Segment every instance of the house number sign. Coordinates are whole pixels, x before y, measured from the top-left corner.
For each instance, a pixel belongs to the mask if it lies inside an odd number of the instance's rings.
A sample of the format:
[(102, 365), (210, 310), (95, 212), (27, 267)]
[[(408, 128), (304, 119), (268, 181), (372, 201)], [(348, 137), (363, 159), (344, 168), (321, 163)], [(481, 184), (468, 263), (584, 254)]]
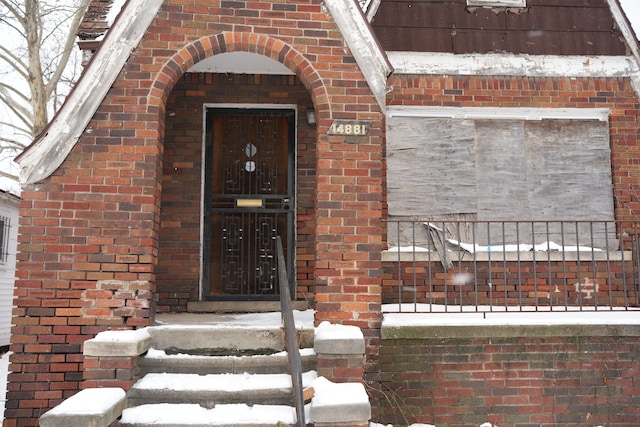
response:
[(330, 127), (328, 133), (330, 135), (351, 135), (358, 136), (365, 135), (368, 133), (370, 122), (366, 121), (355, 121), (335, 120)]

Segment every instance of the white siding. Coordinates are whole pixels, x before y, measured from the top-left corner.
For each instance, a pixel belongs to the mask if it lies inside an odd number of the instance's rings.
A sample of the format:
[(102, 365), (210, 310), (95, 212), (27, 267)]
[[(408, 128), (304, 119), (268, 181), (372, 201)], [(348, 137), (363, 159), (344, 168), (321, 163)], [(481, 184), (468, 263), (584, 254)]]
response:
[(7, 243), (7, 249), (8, 253), (5, 262), (0, 262), (0, 346), (9, 346), (11, 323), (11, 315), (13, 303), (13, 295), (15, 274), (17, 243), (18, 215), (18, 203), (19, 201), (17, 197), (0, 191), (0, 216), (8, 218), (9, 224)]

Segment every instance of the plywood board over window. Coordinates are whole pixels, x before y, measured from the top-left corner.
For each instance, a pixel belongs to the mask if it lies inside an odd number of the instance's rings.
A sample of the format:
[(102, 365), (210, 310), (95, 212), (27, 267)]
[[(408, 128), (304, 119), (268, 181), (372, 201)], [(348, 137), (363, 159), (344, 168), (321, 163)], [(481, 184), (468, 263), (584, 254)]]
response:
[(387, 121), (387, 152), (389, 213), (391, 218), (415, 218), (440, 219), (465, 217), (482, 221), (613, 220), (614, 215), (608, 122), (599, 118), (557, 116), (550, 118), (528, 108), (521, 119), (511, 111), (499, 118), (491, 118), (491, 114), (448, 114), (442, 118), (432, 112), (427, 116), (390, 114)]

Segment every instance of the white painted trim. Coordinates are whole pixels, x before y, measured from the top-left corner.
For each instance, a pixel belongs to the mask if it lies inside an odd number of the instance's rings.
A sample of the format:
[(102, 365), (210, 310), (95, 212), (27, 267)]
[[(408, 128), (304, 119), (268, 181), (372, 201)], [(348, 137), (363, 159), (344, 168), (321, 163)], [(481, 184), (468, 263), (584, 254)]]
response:
[(492, 119), (535, 120), (589, 120), (608, 121), (610, 110), (605, 108), (524, 108), (490, 107), (434, 107), (412, 106), (389, 106), (387, 112), (388, 117), (444, 118), (461, 119)]
[[(634, 31), (629, 25), (624, 13), (621, 8), (618, 0), (607, 0), (610, 9), (613, 17), (617, 25), (622, 33), (626, 43), (636, 61), (636, 66), (640, 68), (640, 47)], [(640, 99), (640, 72), (636, 72), (631, 78), (631, 82), (634, 89)]]
[(367, 82), (380, 108), (384, 111), (386, 107), (387, 78), (393, 70), (384, 51), (378, 44), (370, 26), (363, 13), (356, 1), (336, 0), (323, 0), (325, 4), (339, 29)]
[(522, 8), (526, 7), (526, 0), (467, 0), (467, 5), (470, 6), (493, 7), (517, 7)]
[(32, 184), (47, 178), (62, 164), (77, 142), (109, 90), (134, 48), (135, 49), (163, 4), (163, 0), (128, 0), (115, 23), (74, 88), (67, 98), (65, 103), (45, 130), (44, 134), (35, 140), (33, 144), (15, 160), (21, 168), (20, 180), (22, 184)]
[[(294, 224), (297, 223), (297, 187), (298, 189), (297, 174), (298, 167), (297, 160), (297, 139), (298, 131), (297, 126), (299, 111), (299, 106), (296, 104), (271, 104), (267, 103), (263, 104), (239, 103), (204, 103), (202, 111), (202, 126), (201, 169), (201, 203), (200, 218), (204, 219), (205, 215), (205, 181), (206, 177), (205, 164), (206, 160), (205, 156), (206, 152), (206, 115), (208, 109), (224, 108), (247, 109), (272, 109), (293, 110), (295, 114), (294, 145), (294, 174), (296, 174), (294, 181), (294, 200), (296, 204), (293, 208)], [(200, 232), (199, 263), (200, 267), (198, 280), (199, 284), (199, 289), (198, 300), (203, 302), (204, 288), (205, 284), (203, 282), (204, 260), (202, 256), (204, 247), (204, 221), (200, 221)], [(297, 269), (297, 250), (294, 253), (294, 269)], [(297, 236), (297, 227), (293, 226), (294, 242)]]
[(366, 15), (368, 22), (371, 22), (375, 16), (380, 5), (381, 1), (382, 0), (372, 0), (367, 11), (366, 10)]
[(624, 38), (627, 45), (635, 59), (638, 66), (640, 66), (640, 49), (633, 30), (628, 23), (625, 17), (626, 16), (620, 7), (618, 0), (607, 0), (610, 9), (613, 17)]
[(630, 77), (640, 72), (640, 65), (630, 56), (562, 56), (540, 55), (484, 54), (476, 54), (460, 55), (445, 53), (411, 52), (403, 52), (393, 51), (387, 53), (389, 60), (393, 67), (395, 74), (469, 75), (491, 76), (498, 75), (510, 76), (569, 77)]

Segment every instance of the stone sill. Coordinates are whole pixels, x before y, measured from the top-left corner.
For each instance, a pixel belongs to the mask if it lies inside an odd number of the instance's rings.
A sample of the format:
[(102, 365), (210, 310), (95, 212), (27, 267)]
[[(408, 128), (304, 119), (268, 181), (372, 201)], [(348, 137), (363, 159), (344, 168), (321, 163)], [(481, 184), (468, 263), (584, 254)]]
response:
[(640, 309), (626, 311), (540, 312), (530, 312), (450, 313), (385, 313), (381, 330), (382, 339), (482, 338), (545, 337), (590, 337), (623, 336), (640, 337)]

